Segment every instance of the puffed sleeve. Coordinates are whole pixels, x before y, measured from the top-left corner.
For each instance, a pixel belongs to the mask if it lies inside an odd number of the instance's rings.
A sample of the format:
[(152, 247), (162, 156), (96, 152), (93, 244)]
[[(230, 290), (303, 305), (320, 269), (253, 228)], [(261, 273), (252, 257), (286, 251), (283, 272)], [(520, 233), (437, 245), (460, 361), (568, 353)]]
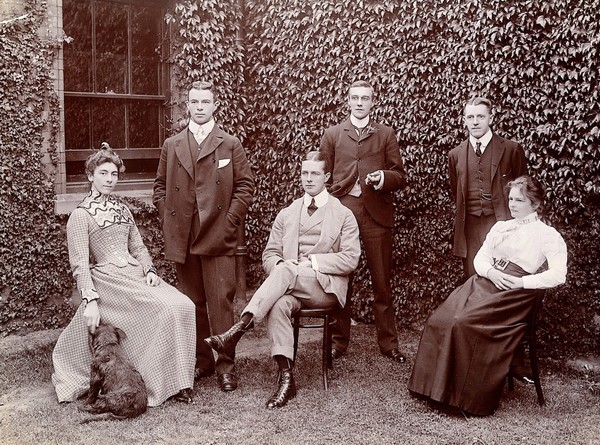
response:
[(493, 225), (486, 237), (482, 246), (477, 253), (473, 261), (475, 270), (479, 276), (486, 277), (488, 272), (493, 266), (494, 261), (493, 257), (493, 253), (491, 245), (493, 239), (497, 239), (500, 235), (500, 230), (505, 225), (505, 221), (499, 221)]
[(549, 289), (565, 283), (567, 270), (567, 248), (563, 238), (554, 228), (548, 226), (546, 230), (542, 233), (538, 234), (540, 246), (542, 253), (546, 259), (548, 267), (545, 271), (535, 274), (523, 276), (524, 289)]
[(67, 240), (70, 266), (74, 277), (76, 279), (77, 287), (80, 291), (86, 291), (94, 289), (90, 271), (89, 236), (89, 219), (86, 211), (82, 209), (78, 208), (73, 211), (68, 220), (67, 225)]

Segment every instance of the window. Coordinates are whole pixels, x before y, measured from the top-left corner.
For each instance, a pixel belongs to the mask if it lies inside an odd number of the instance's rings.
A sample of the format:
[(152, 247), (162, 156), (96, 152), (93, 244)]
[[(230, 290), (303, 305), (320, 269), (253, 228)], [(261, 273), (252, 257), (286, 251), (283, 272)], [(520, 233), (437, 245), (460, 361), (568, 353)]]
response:
[(74, 40), (64, 46), (64, 85), (65, 149), (67, 190), (72, 192), (90, 189), (83, 171), (83, 162), (93, 149), (97, 149), (102, 141), (107, 141), (125, 161), (126, 171), (119, 182), (133, 186), (137, 183), (150, 183), (154, 178), (165, 132), (168, 79), (162, 61), (168, 48), (161, 1), (121, 0), (63, 0), (63, 32)]

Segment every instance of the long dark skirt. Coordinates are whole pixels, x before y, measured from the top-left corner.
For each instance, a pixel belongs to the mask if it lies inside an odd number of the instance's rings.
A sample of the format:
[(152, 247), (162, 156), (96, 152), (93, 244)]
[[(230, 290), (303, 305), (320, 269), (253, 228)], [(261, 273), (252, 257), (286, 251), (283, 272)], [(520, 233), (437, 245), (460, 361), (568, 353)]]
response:
[[(410, 391), (428, 397), (433, 400), (457, 407), (468, 413), (483, 416), (493, 414), (498, 405), (514, 352), (525, 332), (527, 320), (541, 291), (523, 289), (499, 291), (489, 279), (474, 275), (454, 291), (428, 319), (424, 329), (408, 386)], [(511, 263), (505, 272), (515, 276), (521, 276), (527, 274), (520, 267)]]

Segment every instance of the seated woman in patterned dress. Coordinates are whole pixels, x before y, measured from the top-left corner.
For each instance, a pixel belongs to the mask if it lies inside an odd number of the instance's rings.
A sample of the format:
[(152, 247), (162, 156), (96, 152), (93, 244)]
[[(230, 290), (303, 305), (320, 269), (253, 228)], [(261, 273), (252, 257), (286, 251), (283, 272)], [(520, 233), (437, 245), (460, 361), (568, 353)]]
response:
[(147, 388), (149, 406), (157, 406), (174, 395), (176, 400), (191, 403), (195, 360), (195, 306), (189, 298), (159, 278), (129, 209), (111, 194), (124, 167), (122, 160), (104, 142), (102, 148), (87, 159), (84, 169), (91, 184), (91, 192), (70, 215), (67, 225), (67, 236), (70, 265), (83, 301), (70, 323), (61, 334), (53, 351), (53, 382), (59, 402), (71, 402), (84, 395), (89, 387), (91, 355), (88, 341), (89, 331), (93, 333), (101, 320), (122, 329), (127, 335), (122, 343), (125, 353), (142, 376)]
[(474, 260), (474, 266), (477, 273), (456, 289), (428, 319), (423, 332), (408, 387), (412, 393), (459, 409), (466, 413), (483, 416), (493, 414), (497, 408), (514, 353), (525, 332), (527, 320), (543, 290), (565, 283), (567, 268), (567, 250), (564, 240), (557, 231), (540, 220), (539, 215), (545, 191), (540, 182), (528, 176), (521, 176), (508, 184), (509, 194), (509, 208), (514, 219), (498, 222), (492, 227)]

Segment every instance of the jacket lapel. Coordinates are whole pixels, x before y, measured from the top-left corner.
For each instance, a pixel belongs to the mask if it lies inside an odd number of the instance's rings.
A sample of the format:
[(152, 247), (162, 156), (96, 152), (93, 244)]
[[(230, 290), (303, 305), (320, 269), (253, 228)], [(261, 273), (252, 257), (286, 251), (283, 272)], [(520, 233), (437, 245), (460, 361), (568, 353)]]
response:
[(202, 149), (198, 159), (204, 158), (214, 152), (217, 148), (224, 140), (223, 132), (220, 128), (215, 125), (214, 129), (211, 133), (207, 138), (206, 142)]
[(292, 258), (298, 258), (300, 219), (303, 203), (302, 199), (296, 199), (290, 206), (289, 214), (285, 221), (285, 227), (282, 241), (283, 245), (283, 258), (287, 259)]
[(320, 210), (323, 210), (319, 216), (319, 218), (313, 218), (318, 215), (315, 213), (311, 219), (316, 219), (318, 224), (322, 222), (321, 233), (318, 243), (307, 253), (325, 253), (330, 251), (332, 246), (341, 230), (341, 224), (340, 213), (336, 212), (332, 204), (330, 199), (326, 205)]
[(176, 155), (179, 161), (184, 168), (188, 173), (191, 178), (194, 178), (193, 167), (193, 161), (191, 155), (188, 137), (189, 130), (187, 128), (183, 131), (182, 131), (176, 136), (175, 143), (175, 149)]
[(355, 141), (358, 141), (358, 136), (355, 130), (355, 128), (350, 119), (348, 118), (343, 124), (342, 129), (347, 133), (349, 137)]
[(494, 135), (493, 136), (490, 142), (490, 148), (492, 149), (491, 172), (491, 180), (495, 177), (501, 159), (504, 153), (506, 147), (502, 140), (498, 136)]
[[(467, 172), (468, 168), (468, 150), (471, 149), (469, 139), (464, 141), (458, 156), (458, 163), (457, 167), (458, 171), (463, 172)], [(460, 187), (466, 195), (467, 182), (466, 184), (467, 178), (466, 174), (459, 176), (461, 182)]]

